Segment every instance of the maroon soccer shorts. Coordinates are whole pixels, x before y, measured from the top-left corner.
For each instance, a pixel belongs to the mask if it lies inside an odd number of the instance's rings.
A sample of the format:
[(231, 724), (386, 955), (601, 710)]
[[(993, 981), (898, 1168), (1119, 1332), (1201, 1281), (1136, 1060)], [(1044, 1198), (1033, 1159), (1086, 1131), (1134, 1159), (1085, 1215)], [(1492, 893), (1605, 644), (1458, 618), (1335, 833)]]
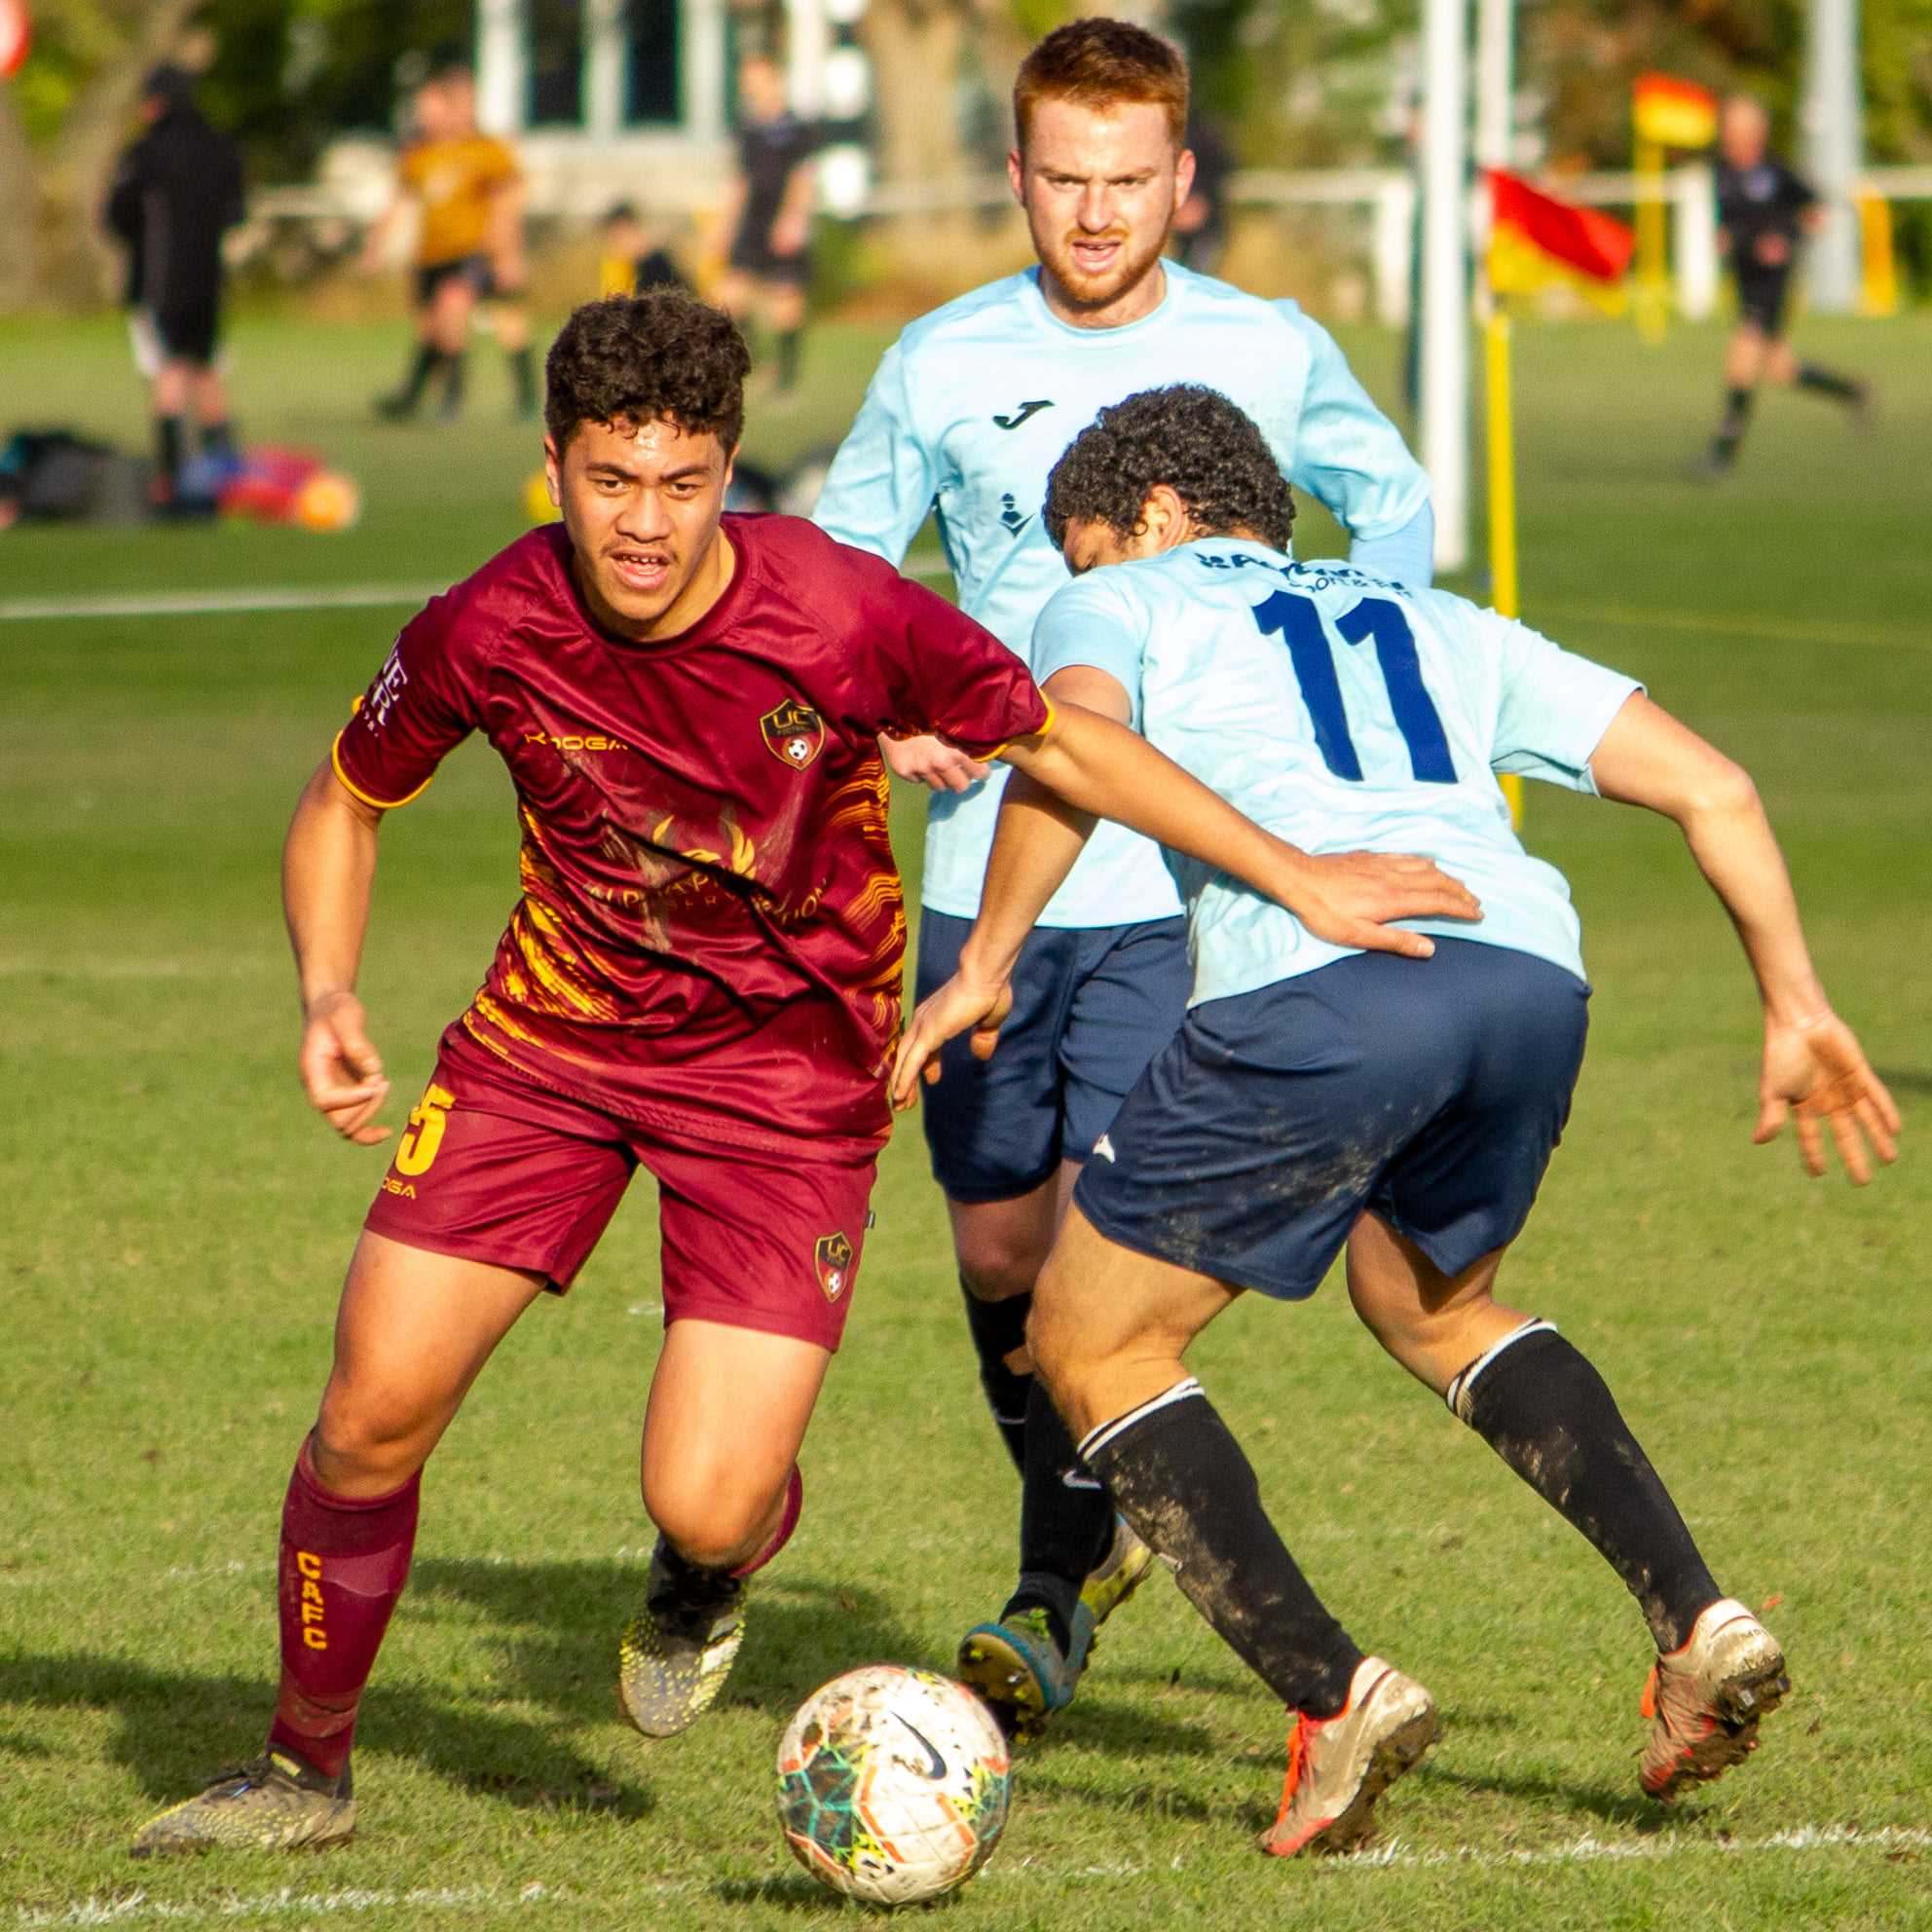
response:
[(839, 1344), (862, 1253), (877, 1156), (829, 1157), (804, 1146), (789, 1155), (705, 1142), (679, 1131), (630, 1121), (530, 1082), (453, 1026), (444, 1036), (433, 1080), (402, 1135), (364, 1225), (377, 1234), (419, 1248), (543, 1274), (556, 1292), (565, 1292), (601, 1236), (639, 1165), (659, 1182), (664, 1319), (693, 1319), (797, 1337), (835, 1351)]

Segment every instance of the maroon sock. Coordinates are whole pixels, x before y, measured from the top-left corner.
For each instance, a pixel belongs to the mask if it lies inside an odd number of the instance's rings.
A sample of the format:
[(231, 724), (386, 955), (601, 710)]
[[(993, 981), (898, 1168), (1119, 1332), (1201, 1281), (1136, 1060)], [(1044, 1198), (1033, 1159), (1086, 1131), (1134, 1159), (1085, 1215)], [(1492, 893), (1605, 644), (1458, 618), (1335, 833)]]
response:
[(289, 1751), (328, 1777), (340, 1776), (348, 1761), (360, 1699), (390, 1616), (406, 1582), (418, 1521), (420, 1472), (390, 1495), (364, 1500), (337, 1497), (323, 1488), (315, 1471), (309, 1439), (305, 1439), (291, 1477), (284, 1505), (279, 1553), (280, 1690), (268, 1744)]
[(802, 1480), (800, 1468), (795, 1464), (788, 1478), (783, 1508), (777, 1528), (764, 1546), (753, 1557), (729, 1573), (732, 1578), (742, 1579), (750, 1577), (770, 1563), (788, 1543), (796, 1530), (802, 1509)]

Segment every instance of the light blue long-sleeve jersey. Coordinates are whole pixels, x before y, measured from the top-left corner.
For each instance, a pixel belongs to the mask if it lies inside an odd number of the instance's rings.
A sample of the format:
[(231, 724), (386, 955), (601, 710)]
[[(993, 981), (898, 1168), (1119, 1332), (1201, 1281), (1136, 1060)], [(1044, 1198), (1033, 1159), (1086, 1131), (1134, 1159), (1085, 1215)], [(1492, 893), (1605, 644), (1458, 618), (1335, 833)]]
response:
[[(1400, 922), (1419, 931), (1484, 942), (1537, 955), (1582, 977), (1579, 926), (1562, 874), (1522, 848), (1493, 771), (1508, 771), (1593, 793), (1589, 760), (1637, 683), (1564, 650), (1526, 626), (1441, 590), (1413, 591), (1336, 563), (1300, 564), (1256, 542), (1217, 538), (1182, 545), (1157, 558), (1096, 570), (1058, 591), (1039, 620), (1031, 668), (1042, 682), (1068, 665), (1096, 666), (1117, 679), (1132, 698), (1133, 725), (1153, 744), (1258, 823), (1315, 854), (1360, 849), (1427, 855), (1471, 889), (1484, 908), (1479, 922), (1420, 919)], [(1325, 966), (1349, 951), (1315, 937), (1276, 903), (1197, 862), (1170, 857), (1189, 910), (1194, 1004), (1247, 991)]]
[[(1040, 516), (1050, 470), (1070, 442), (1106, 406), (1141, 390), (1200, 382), (1226, 393), (1260, 426), (1291, 484), (1322, 501), (1351, 532), (1357, 560), (1427, 584), (1432, 535), (1428, 479), (1394, 428), (1356, 381), (1334, 340), (1292, 302), (1266, 301), (1168, 262), (1165, 299), (1144, 318), (1111, 329), (1077, 329), (1052, 315), (1032, 270), (985, 286), (911, 324), (881, 361), (854, 425), (837, 454), (813, 515), (830, 536), (898, 563), (934, 507), (962, 608), (1024, 658), (1046, 601), (1070, 579)], [(1120, 827), (1102, 826), (1041, 921), (1059, 927), (1111, 926), (1171, 916), (1180, 910), (1172, 881), (1154, 846)], [(1003, 766), (980, 786), (930, 799), (922, 899), (927, 908), (968, 918), (976, 913), (1005, 773)]]

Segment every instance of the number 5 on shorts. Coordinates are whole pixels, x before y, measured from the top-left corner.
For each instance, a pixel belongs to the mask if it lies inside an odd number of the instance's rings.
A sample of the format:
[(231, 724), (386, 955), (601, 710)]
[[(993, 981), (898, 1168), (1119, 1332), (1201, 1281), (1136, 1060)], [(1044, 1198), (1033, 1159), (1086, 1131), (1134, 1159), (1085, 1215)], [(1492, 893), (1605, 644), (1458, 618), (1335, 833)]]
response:
[(455, 1104), (455, 1096), (432, 1084), (427, 1091), (421, 1103), (408, 1115), (408, 1127), (399, 1141), (393, 1164), (396, 1172), (406, 1176), (422, 1175), (430, 1168), (437, 1154), (447, 1123), (447, 1109)]

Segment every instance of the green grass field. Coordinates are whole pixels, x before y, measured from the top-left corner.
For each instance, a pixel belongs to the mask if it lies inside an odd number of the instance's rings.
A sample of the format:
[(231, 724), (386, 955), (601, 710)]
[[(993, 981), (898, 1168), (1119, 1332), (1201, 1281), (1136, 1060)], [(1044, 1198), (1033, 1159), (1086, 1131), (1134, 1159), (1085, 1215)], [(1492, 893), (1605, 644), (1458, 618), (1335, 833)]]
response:
[[(340, 1271), (386, 1156), (340, 1146), (302, 1104), (275, 861), (288, 807), (404, 610), (8, 619), (20, 601), (446, 582), (514, 535), (535, 438), (500, 420), (507, 389), (482, 351), (470, 422), (445, 431), (377, 431), (363, 403), (400, 366), (402, 336), (243, 321), (234, 331), (240, 413), (250, 435), (314, 442), (362, 479), (366, 513), (348, 535), (205, 529), (0, 534), (0, 1925), (794, 1926), (845, 1912), (794, 1869), (772, 1825), (770, 1757), (786, 1715), (823, 1678), (872, 1658), (939, 1662), (1005, 1592), (1016, 1490), (979, 1400), (944, 1228), (915, 1128), (889, 1149), (858, 1308), (805, 1454), (812, 1504), (794, 1548), (755, 1596), (746, 1651), (722, 1706), (687, 1738), (650, 1750), (614, 1717), (613, 1650), (651, 1539), (636, 1498), (636, 1428), (659, 1335), (652, 1204), (638, 1190), (569, 1300), (537, 1308), (481, 1383), (430, 1468), (416, 1566), (360, 1729), (361, 1837), (326, 1858), (130, 1866), (124, 1843), (146, 1813), (258, 1745), (273, 1690), (275, 1522), (289, 1461), (320, 1389)], [(1807, 328), (1813, 352), (1874, 372), (1886, 404), (1864, 435), (1808, 398), (1769, 397), (1734, 483), (1715, 494), (1679, 478), (1715, 406), (1718, 333), (1685, 329), (1654, 353), (1609, 327), (1519, 332), (1526, 614), (1573, 646), (1626, 669), (1754, 769), (1787, 846), (1824, 978), (1908, 1113), (1905, 1156), (1868, 1192), (1802, 1179), (1791, 1148), (1753, 1149), (1755, 1001), (1725, 920), (1664, 825), (1532, 787), (1530, 842), (1573, 877), (1596, 988), (1594, 1038), (1570, 1134), (1505, 1282), (1598, 1359), (1730, 1590), (1773, 1609), (1796, 1687), (1751, 1765), (1664, 1816), (1636, 1795), (1644, 1626), (1597, 1558), (1377, 1350), (1333, 1287), (1303, 1309), (1243, 1304), (1197, 1350), (1197, 1368), (1248, 1445), (1286, 1536), (1353, 1631), (1431, 1685), (1445, 1717), (1441, 1745), (1388, 1803), (1383, 1857), (1285, 1868), (1249, 1849), (1280, 1789), (1281, 1713), (1164, 1580), (1118, 1620), (1074, 1713), (1020, 1767), (1007, 1844), (945, 1917), (950, 1927), (1779, 1927), (1932, 1925), (1932, 1542), (1921, 1488), (1932, 1461), (1924, 1265), (1932, 1205), (1917, 1120), (1932, 1090), (1932, 319)], [(516, 891), (509, 793), (488, 752), (469, 746), (388, 835), (363, 991), (401, 1095), (427, 1075), (437, 1031), (472, 989)], [(15, 420), (77, 421), (137, 440), (137, 392), (112, 327), (0, 327), (0, 393)], [(884, 334), (827, 330), (812, 343), (807, 404), (753, 425), (751, 451), (775, 460), (840, 432)], [(1363, 333), (1345, 345), (1378, 391), (1396, 366), (1393, 340)], [(904, 859), (916, 868), (919, 799), (900, 799)], [(1302, 554), (1330, 541), (1311, 512)]]

